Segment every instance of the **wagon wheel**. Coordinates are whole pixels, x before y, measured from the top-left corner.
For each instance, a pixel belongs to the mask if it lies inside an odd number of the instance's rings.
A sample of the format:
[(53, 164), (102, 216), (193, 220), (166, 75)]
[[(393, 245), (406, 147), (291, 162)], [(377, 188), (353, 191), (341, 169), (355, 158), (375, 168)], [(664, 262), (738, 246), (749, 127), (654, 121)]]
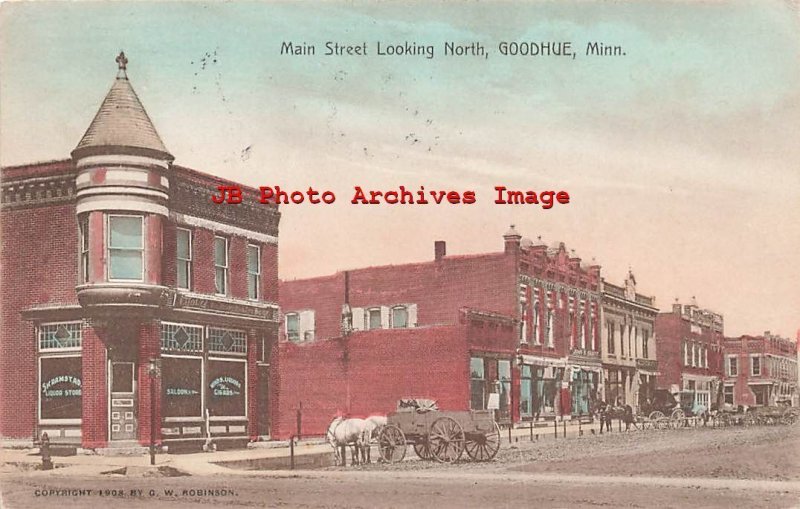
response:
[(474, 438), (467, 438), (465, 445), (466, 452), (473, 461), (488, 461), (494, 458), (499, 450), (500, 446), (500, 428), (495, 422), (493, 429), (485, 433), (470, 435)]
[(431, 451), (429, 445), (426, 440), (425, 442), (418, 442), (413, 444), (414, 451), (419, 458), (423, 460), (428, 460), (432, 459)]
[(727, 413), (723, 413), (720, 417), (720, 424), (724, 427), (730, 426), (732, 424), (731, 420), (732, 422), (731, 416)]
[(654, 423), (665, 417), (662, 411), (654, 411), (649, 414), (648, 419)]
[(665, 416), (660, 418), (656, 421), (656, 425), (657, 429), (664, 430), (668, 430), (671, 426), (671, 422), (669, 418)]
[(743, 420), (743, 424), (746, 426), (751, 426), (756, 424), (756, 418), (753, 414), (752, 412), (747, 412), (744, 417)]
[(450, 417), (445, 416), (435, 420), (431, 426), (429, 432), (429, 444), (430, 452), (435, 459), (440, 462), (453, 462), (458, 460), (463, 453), (465, 446), (465, 435), (462, 427), (457, 421)]
[(402, 461), (406, 453), (406, 439), (401, 429), (394, 424), (387, 424), (382, 430), (378, 438), (378, 445), (380, 456), (385, 462), (392, 463)]
[(676, 428), (680, 427), (683, 423), (686, 417), (684, 412), (681, 408), (677, 408), (672, 411), (670, 418), (670, 423), (672, 427)]

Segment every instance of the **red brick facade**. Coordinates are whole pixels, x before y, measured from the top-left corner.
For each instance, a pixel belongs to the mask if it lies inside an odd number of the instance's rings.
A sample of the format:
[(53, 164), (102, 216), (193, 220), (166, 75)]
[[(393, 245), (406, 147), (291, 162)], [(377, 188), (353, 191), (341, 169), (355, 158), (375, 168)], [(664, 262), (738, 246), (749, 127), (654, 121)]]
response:
[(724, 366), (725, 398), (727, 404), (737, 406), (772, 406), (783, 404), (798, 406), (800, 397), (798, 390), (797, 346), (795, 341), (766, 333), (760, 336), (750, 336), (746, 335), (736, 338), (724, 338)]

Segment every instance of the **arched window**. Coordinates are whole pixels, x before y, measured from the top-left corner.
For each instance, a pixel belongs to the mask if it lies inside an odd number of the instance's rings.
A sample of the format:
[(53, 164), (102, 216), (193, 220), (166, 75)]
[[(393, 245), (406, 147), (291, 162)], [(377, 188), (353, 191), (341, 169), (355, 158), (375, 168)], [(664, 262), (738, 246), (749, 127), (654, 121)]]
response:
[(552, 310), (548, 310), (547, 315), (547, 327), (546, 331), (547, 345), (548, 348), (554, 348), (554, 314)]
[(533, 326), (533, 334), (534, 344), (541, 344), (540, 331), (540, 306), (539, 302), (534, 303)]

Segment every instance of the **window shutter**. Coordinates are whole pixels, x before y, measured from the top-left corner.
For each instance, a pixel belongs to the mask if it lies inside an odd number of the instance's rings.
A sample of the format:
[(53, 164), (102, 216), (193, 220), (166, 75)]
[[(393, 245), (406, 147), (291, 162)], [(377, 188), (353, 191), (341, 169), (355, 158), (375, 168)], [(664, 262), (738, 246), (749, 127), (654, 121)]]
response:
[(352, 316), (352, 322), (354, 330), (365, 330), (365, 317), (364, 308), (351, 308)]
[(385, 306), (381, 306), (380, 308), (381, 314), (381, 328), (386, 329), (390, 327), (389, 322), (390, 310), (389, 308)]
[(417, 327), (417, 304), (410, 304), (407, 306), (408, 314), (408, 327)]
[[(299, 323), (300, 333), (301, 339), (313, 339), (314, 325), (314, 310), (308, 310), (300, 312), (299, 317)], [(306, 334), (310, 332), (310, 335)]]

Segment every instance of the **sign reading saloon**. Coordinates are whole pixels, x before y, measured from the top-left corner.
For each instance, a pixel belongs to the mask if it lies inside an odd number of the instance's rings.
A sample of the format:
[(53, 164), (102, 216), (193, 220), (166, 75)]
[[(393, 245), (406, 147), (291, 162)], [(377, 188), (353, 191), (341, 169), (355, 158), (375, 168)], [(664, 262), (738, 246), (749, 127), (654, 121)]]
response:
[(208, 407), (212, 416), (245, 416), (245, 366), (244, 362), (214, 360), (209, 360), (207, 364), (208, 368), (208, 384), (207, 388), (208, 394)]
[(81, 357), (59, 357), (47, 358), (40, 358), (41, 366), (41, 384), (40, 388), (41, 406), (41, 419), (80, 419), (82, 411), (81, 400), (82, 393), (81, 368)]

